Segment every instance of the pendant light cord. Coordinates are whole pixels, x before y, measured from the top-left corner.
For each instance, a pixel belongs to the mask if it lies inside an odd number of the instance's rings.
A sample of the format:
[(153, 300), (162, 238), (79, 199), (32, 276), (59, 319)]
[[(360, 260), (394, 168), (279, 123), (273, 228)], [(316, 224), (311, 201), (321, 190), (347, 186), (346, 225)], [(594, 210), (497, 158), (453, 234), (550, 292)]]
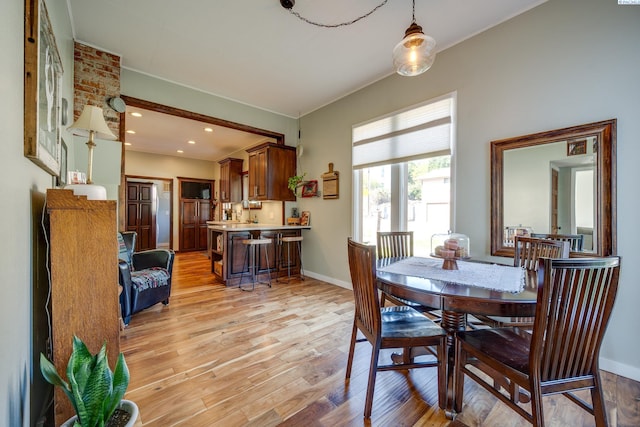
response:
[[(388, 2), (388, 0), (383, 0), (380, 4), (367, 13), (354, 19), (353, 20), (336, 24), (329, 24), (319, 23), (308, 19), (302, 16), (291, 8), (288, 9), (290, 13), (306, 23), (320, 27), (329, 28), (334, 28), (351, 25), (369, 16)], [(414, 16), (415, 14), (415, 0), (414, 1)]]
[(412, 17), (412, 23), (415, 23), (416, 22), (415, 17), (415, 0), (413, 0), (413, 4)]

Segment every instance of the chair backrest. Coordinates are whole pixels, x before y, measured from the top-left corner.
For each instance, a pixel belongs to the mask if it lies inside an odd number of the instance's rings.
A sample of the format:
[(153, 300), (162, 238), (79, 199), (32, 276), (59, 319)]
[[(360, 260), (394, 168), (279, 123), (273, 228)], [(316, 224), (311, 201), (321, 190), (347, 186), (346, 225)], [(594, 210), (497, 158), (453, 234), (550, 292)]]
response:
[(569, 378), (592, 375), (598, 368), (598, 360), (600, 348), (617, 292), (620, 263), (620, 257), (609, 257), (605, 258), (540, 259), (537, 275), (538, 279), (538, 289), (536, 311), (529, 359), (531, 374), (538, 376), (541, 381)]
[(518, 267), (522, 267), (528, 270), (535, 271), (538, 267), (538, 260), (543, 257), (550, 258), (569, 258), (570, 247), (568, 242), (564, 241), (551, 240), (527, 237), (515, 236), (514, 243), (515, 248), (514, 261), (514, 266)]
[(409, 256), (413, 256), (414, 252), (413, 247), (413, 231), (400, 231), (396, 232), (377, 232), (377, 258), (379, 259), (395, 257)]
[(366, 337), (371, 341), (379, 339), (381, 332), (381, 316), (376, 279), (376, 247), (362, 244), (354, 241), (348, 237), (348, 258), (355, 302), (355, 318), (357, 326)]
[(129, 265), (130, 269), (133, 269), (132, 261), (132, 257), (135, 247), (137, 232), (129, 231), (125, 231), (123, 232), (118, 232), (117, 237), (119, 248), (118, 258), (124, 260)]
[(556, 234), (531, 233), (531, 237), (552, 240), (565, 241), (569, 242), (571, 252), (572, 251), (582, 251), (583, 245), (584, 235), (580, 234), (572, 235)]

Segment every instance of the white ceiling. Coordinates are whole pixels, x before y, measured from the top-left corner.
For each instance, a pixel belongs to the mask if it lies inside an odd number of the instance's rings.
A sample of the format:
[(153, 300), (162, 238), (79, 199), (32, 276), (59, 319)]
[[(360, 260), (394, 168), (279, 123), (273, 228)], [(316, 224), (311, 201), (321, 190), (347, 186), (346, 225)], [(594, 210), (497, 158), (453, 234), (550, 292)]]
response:
[[(412, 5), (410, 0), (391, 0), (368, 17), (352, 25), (336, 28), (318, 27), (302, 21), (281, 6), (279, 0), (182, 0), (67, 0), (72, 18), (74, 38), (78, 41), (121, 56), (123, 68), (134, 70), (242, 103), (295, 118), (302, 116), (393, 73), (391, 53), (411, 22)], [(436, 39), (437, 50), (441, 51), (529, 9), (547, 0), (417, 0), (415, 7), (416, 20), (426, 33)], [(385, 0), (298, 0), (293, 9), (307, 19), (327, 24), (346, 22), (365, 14)]]

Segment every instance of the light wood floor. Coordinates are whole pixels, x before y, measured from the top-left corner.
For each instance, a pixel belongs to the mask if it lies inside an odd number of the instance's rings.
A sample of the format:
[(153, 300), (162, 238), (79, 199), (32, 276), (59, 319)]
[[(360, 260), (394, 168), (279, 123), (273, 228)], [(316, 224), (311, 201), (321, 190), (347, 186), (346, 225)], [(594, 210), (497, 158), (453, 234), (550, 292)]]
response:
[[(528, 423), (470, 380), (465, 384), (465, 406), (454, 422), (449, 421), (437, 406), (435, 370), (427, 368), (403, 372), (382, 372), (378, 374), (371, 421), (364, 422), (362, 415), (371, 347), (365, 343), (357, 345), (351, 382), (345, 384), (344, 375), (353, 316), (352, 292), (314, 279), (273, 284), (272, 289), (259, 284), (254, 292), (243, 292), (236, 288), (226, 288), (214, 281), (207, 258), (203, 253), (185, 253), (176, 255), (170, 306), (159, 304), (133, 316), (129, 327), (121, 333), (121, 346), (131, 373), (131, 382), (125, 397), (138, 403), (143, 426), (369, 426), (528, 426)], [(640, 384), (605, 372), (607, 407), (611, 426), (640, 426)], [(549, 426), (593, 426), (593, 418), (565, 398), (561, 396), (545, 398), (545, 414)]]

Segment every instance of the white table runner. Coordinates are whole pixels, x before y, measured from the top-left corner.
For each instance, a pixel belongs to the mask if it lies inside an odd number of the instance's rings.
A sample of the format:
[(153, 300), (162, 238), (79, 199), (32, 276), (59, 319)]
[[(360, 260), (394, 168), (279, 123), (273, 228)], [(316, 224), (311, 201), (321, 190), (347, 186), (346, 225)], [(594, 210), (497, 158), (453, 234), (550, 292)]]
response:
[(442, 270), (443, 259), (411, 257), (399, 261), (379, 269), (381, 271), (443, 281), (489, 289), (504, 292), (520, 293), (524, 288), (525, 282), (525, 273), (524, 268), (492, 264), (457, 261), (458, 270)]

